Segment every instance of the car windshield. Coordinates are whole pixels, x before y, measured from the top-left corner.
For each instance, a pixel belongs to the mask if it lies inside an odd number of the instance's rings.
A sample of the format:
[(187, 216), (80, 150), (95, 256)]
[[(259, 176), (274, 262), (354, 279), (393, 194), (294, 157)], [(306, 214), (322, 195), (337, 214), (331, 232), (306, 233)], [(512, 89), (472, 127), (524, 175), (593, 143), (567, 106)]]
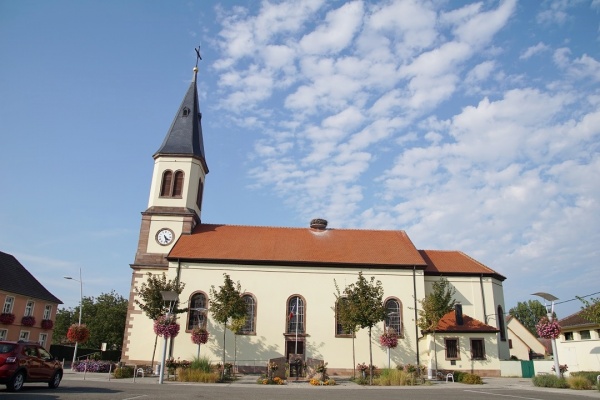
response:
[(0, 343), (0, 354), (4, 354), (12, 352), (16, 346), (15, 344)]

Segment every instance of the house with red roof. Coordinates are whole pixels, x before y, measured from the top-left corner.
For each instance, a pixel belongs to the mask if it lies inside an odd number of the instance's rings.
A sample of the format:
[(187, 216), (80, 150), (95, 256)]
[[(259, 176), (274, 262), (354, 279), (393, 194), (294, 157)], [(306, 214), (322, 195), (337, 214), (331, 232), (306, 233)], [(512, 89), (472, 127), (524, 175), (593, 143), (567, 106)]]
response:
[(7, 340), (14, 341), (21, 340), (38, 342), (48, 350), (52, 340), (54, 323), (58, 305), (63, 303), (45, 288), (13, 255), (0, 252), (0, 304), (2, 308), (0, 315), (0, 340)]
[[(145, 282), (148, 274), (166, 274), (167, 278), (186, 283), (179, 297), (179, 307), (188, 309), (187, 313), (177, 315), (182, 329), (177, 337), (169, 341), (168, 356), (189, 360), (197, 354), (198, 348), (191, 340), (192, 328), (203, 326), (211, 333), (208, 343), (202, 346), (201, 354), (215, 360), (221, 359), (224, 333), (227, 360), (242, 365), (264, 367), (269, 359), (285, 357), (295, 354), (304, 359), (319, 359), (327, 361), (330, 373), (347, 373), (353, 370), (353, 335), (343, 330), (336, 314), (335, 283), (342, 289), (357, 281), (359, 271), (382, 282), (387, 316), (373, 331), (373, 363), (378, 367), (412, 364), (428, 365), (437, 353), (438, 368), (459, 369), (491, 376), (500, 376), (499, 360), (510, 358), (504, 323), (504, 276), (460, 251), (418, 250), (404, 230), (347, 229), (329, 226), (325, 219), (315, 218), (305, 227), (242, 226), (204, 223), (201, 218), (205, 181), (209, 171), (204, 150), (195, 68), (192, 81), (162, 144), (155, 154), (148, 206), (142, 213), (139, 241), (132, 269), (131, 290), (122, 358), (127, 363), (150, 364), (154, 341), (153, 324), (136, 304), (136, 288)], [(436, 341), (431, 348), (431, 333), (421, 331), (417, 326), (419, 302), (432, 290), (432, 284), (445, 277), (456, 288), (456, 300), (461, 303), (462, 320), (457, 320), (454, 314), (445, 316), (436, 330)], [(236, 336), (214, 321), (210, 314), (210, 288), (223, 285), (223, 273), (240, 283), (247, 308), (246, 322)], [(356, 363), (369, 362), (369, 339), (366, 329), (355, 334)], [(399, 332), (398, 346), (390, 351), (379, 345), (379, 337), (389, 327)]]

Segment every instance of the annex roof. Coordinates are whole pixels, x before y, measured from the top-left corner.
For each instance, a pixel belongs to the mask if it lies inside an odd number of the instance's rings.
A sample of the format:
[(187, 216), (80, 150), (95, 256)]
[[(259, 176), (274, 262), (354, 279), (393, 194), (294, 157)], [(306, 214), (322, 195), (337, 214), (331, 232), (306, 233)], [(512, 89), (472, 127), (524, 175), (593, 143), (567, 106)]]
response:
[(182, 235), (169, 254), (168, 258), (231, 263), (236, 262), (256, 264), (260, 263), (299, 264), (329, 264), (343, 266), (409, 266), (425, 267), (425, 262), (407, 235), (404, 231), (343, 229), (324, 229), (200, 224), (194, 230), (191, 235)]
[(475, 333), (496, 333), (500, 331), (497, 328), (486, 324), (463, 313), (463, 325), (458, 325), (456, 321), (456, 315), (455, 310), (453, 310), (444, 315), (439, 322), (435, 330), (436, 332)]
[(582, 314), (584, 310), (581, 310), (564, 318), (558, 321), (558, 322), (562, 329), (568, 328), (595, 325), (599, 325), (584, 317)]
[(0, 290), (33, 298), (42, 300), (46, 300), (53, 303), (63, 304), (61, 300), (54, 296), (12, 255), (2, 252), (0, 252), (0, 282)]
[(477, 275), (492, 276), (502, 281), (506, 279), (505, 277), (488, 267), (460, 251), (430, 250), (419, 250), (419, 252), (427, 264), (425, 271), (425, 275)]

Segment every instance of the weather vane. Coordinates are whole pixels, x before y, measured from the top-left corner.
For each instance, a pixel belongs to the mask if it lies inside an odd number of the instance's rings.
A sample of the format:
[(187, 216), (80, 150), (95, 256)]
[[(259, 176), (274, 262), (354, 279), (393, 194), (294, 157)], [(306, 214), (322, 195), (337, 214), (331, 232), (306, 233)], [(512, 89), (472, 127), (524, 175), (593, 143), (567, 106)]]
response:
[(203, 59), (202, 58), (200, 52), (200, 46), (199, 46), (195, 49), (196, 55), (197, 53), (196, 68), (198, 65), (198, 61)]

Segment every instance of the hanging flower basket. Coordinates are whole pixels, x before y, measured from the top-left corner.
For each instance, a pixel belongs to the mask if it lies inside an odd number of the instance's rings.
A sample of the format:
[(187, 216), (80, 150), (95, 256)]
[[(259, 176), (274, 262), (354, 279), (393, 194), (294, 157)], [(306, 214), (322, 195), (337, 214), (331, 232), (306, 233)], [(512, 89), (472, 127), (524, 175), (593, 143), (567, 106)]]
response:
[(24, 316), (23, 318), (22, 316), (21, 323), (22, 325), (31, 327), (31, 326), (35, 325), (35, 318), (32, 316)]
[(197, 327), (192, 330), (191, 335), (191, 339), (194, 344), (203, 344), (207, 343), (209, 335), (208, 331), (206, 329)]
[(15, 319), (15, 315), (11, 313), (3, 313), (1, 314), (0, 315), (0, 323), (5, 324), (11, 324), (13, 323)]
[(52, 329), (54, 324), (52, 320), (48, 319), (43, 319), (41, 322), (41, 326), (42, 328), (47, 330)]
[(83, 343), (87, 342), (90, 336), (90, 332), (85, 324), (78, 325), (80, 324), (74, 324), (69, 327), (67, 332), (67, 336), (68, 340), (72, 342)]
[(385, 347), (388, 348), (396, 348), (398, 344), (398, 336), (395, 330), (391, 328), (388, 328), (380, 337), (380, 344)]
[(549, 339), (555, 339), (559, 337), (561, 332), (561, 327), (555, 319), (551, 323), (547, 317), (542, 317), (536, 326), (537, 333), (540, 338)]
[(154, 321), (154, 332), (159, 336), (166, 338), (173, 338), (177, 336), (180, 329), (180, 325), (176, 321), (176, 316), (162, 316)]

